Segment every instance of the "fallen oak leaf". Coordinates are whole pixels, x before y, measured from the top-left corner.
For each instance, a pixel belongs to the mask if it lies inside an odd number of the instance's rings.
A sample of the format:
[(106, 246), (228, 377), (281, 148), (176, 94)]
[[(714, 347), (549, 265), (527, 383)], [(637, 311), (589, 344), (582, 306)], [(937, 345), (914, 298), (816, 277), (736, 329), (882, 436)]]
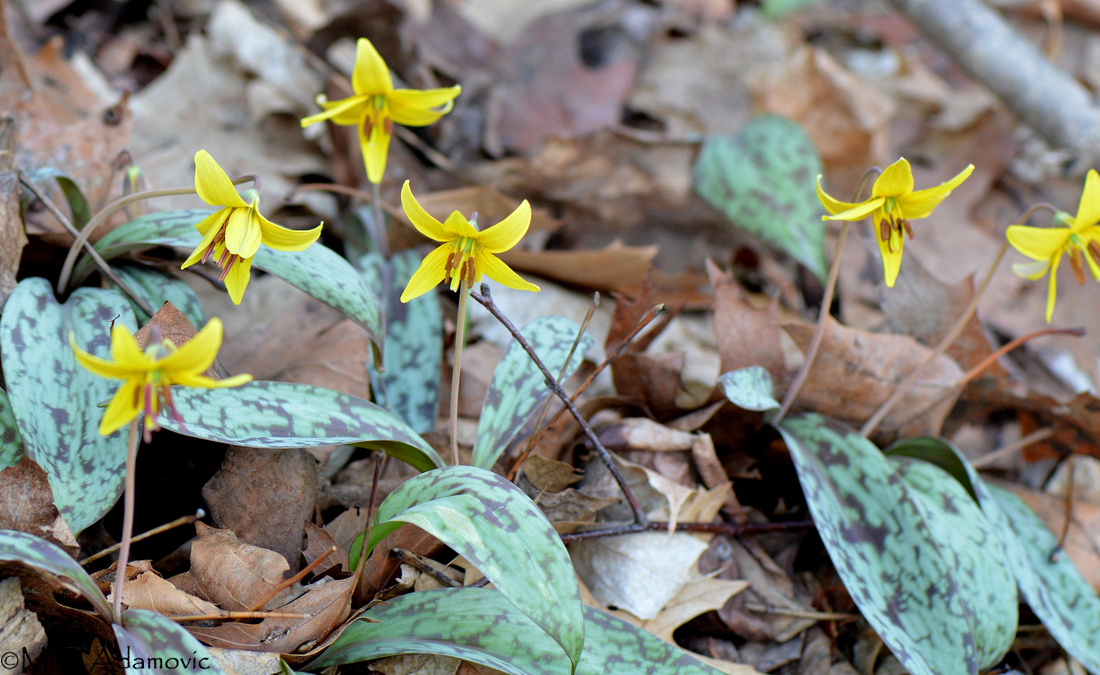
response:
[(153, 570), (149, 570), (140, 574), (132, 580), (128, 580), (123, 586), (123, 603), (130, 609), (148, 609), (169, 617), (208, 614), (217, 614), (222, 611), (214, 604), (183, 591), (164, 579)]

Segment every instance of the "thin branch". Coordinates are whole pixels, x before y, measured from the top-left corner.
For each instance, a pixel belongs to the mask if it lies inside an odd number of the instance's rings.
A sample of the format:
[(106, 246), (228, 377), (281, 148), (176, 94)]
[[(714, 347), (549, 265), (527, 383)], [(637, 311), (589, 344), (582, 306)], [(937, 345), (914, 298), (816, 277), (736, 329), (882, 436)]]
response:
[(481, 294), (471, 291), (470, 296), (486, 308), (512, 335), (536, 365), (545, 379), (547, 385), (562, 402), (580, 425), (585, 434), (596, 449), (601, 459), (608, 468), (630, 505), (636, 525), (648, 526), (649, 522), (610, 454), (602, 444), (586, 420), (577, 409), (571, 399), (511, 321), (504, 315), (491, 299), (488, 284), (481, 284)]

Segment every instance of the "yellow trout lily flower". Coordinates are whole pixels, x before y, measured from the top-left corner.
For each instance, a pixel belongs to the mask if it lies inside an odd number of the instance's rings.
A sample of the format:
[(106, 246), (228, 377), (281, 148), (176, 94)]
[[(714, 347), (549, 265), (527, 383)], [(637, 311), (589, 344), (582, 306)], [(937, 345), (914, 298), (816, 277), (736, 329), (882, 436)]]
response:
[(1021, 253), (1033, 259), (1033, 263), (1013, 264), (1013, 271), (1019, 276), (1035, 280), (1050, 272), (1046, 318), (1047, 323), (1051, 322), (1056, 296), (1056, 274), (1063, 254), (1068, 255), (1075, 277), (1079, 284), (1085, 284), (1084, 261), (1095, 279), (1100, 280), (1100, 228), (1097, 224), (1100, 219), (1100, 177), (1095, 170), (1089, 170), (1076, 217), (1060, 211), (1055, 216), (1055, 227), (1044, 228), (1021, 225), (1012, 225), (1007, 228), (1006, 236), (1010, 244)]
[(70, 343), (78, 362), (86, 369), (101, 377), (124, 381), (108, 405), (99, 427), (99, 433), (105, 436), (115, 432), (144, 413), (146, 443), (151, 440), (151, 431), (159, 428), (155, 420), (162, 405), (178, 417), (172, 403), (170, 387), (174, 385), (208, 388), (235, 387), (250, 381), (251, 375), (244, 374), (222, 380), (216, 380), (202, 375), (213, 363), (222, 341), (223, 328), (219, 319), (214, 318), (190, 340), (178, 348), (169, 340), (165, 339), (151, 344), (143, 351), (130, 331), (120, 324), (114, 325), (111, 335), (111, 360), (99, 358), (81, 350), (75, 343), (75, 339), (70, 333)]
[(823, 220), (840, 220), (857, 221), (871, 214), (882, 256), (887, 287), (893, 287), (900, 268), (905, 235), (912, 239), (913, 233), (909, 221), (927, 217), (944, 198), (970, 175), (974, 168), (971, 164), (952, 179), (934, 188), (914, 191), (913, 177), (909, 162), (902, 158), (884, 170), (874, 183), (871, 198), (859, 203), (850, 203), (837, 200), (825, 193), (821, 186), (821, 175), (817, 180), (817, 192), (819, 199), (830, 215), (823, 216)]
[(457, 290), (464, 279), (470, 286), (482, 280), (483, 274), (508, 287), (521, 290), (538, 291), (539, 287), (524, 280), (495, 255), (514, 247), (528, 230), (531, 218), (531, 208), (526, 200), (502, 221), (480, 232), (476, 224), (476, 213), (472, 223), (456, 210), (442, 223), (428, 214), (416, 200), (411, 191), (408, 180), (402, 187), (401, 200), (405, 213), (416, 229), (430, 239), (444, 243), (427, 255), (408, 283), (400, 299), (406, 302), (423, 294), (443, 281), (449, 282), (452, 291)]
[(276, 250), (299, 251), (309, 247), (319, 237), (323, 224), (308, 231), (291, 230), (272, 223), (259, 213), (259, 196), (253, 189), (245, 192), (250, 199), (247, 203), (227, 175), (207, 151), (201, 150), (195, 154), (195, 189), (205, 203), (222, 208), (194, 226), (204, 238), (180, 268), (184, 269), (199, 262), (205, 263), (213, 255), (222, 272), (219, 279), (224, 282), (234, 304), (240, 304), (249, 279), (252, 259), (262, 243)]
[(369, 181), (373, 183), (381, 183), (384, 172), (394, 122), (406, 126), (425, 126), (433, 123), (453, 108), (453, 100), (461, 91), (460, 86), (426, 90), (394, 89), (389, 69), (370, 41), (361, 37), (357, 43), (356, 60), (352, 76), (353, 96), (332, 103), (320, 95), (317, 102), (325, 111), (300, 120), (302, 128), (327, 119), (338, 125), (356, 125)]

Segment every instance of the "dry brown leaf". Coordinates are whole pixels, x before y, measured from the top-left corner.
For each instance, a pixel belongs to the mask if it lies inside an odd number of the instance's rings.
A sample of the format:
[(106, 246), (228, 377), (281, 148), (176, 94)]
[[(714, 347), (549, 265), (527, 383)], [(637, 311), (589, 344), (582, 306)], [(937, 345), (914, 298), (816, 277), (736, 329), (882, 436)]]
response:
[[(933, 347), (953, 328), (963, 310), (973, 297), (974, 289), (973, 281), (967, 278), (953, 284), (944, 283), (928, 271), (917, 256), (907, 256), (906, 273), (899, 276), (893, 289), (883, 295), (882, 308), (889, 322), (890, 332), (911, 336), (926, 346)], [(976, 313), (968, 321), (961, 335), (948, 347), (947, 352), (964, 370), (969, 370), (991, 354), (992, 350)], [(1000, 375), (1006, 372), (997, 362), (985, 371), (987, 375)]]
[[(241, 542), (232, 531), (209, 527), (201, 522), (195, 522), (198, 537), (193, 541), (191, 551), (191, 570), (168, 580), (174, 585), (230, 611), (249, 611), (274, 588), (282, 584), (289, 569), (286, 559), (278, 553)], [(297, 591), (292, 587), (282, 591), (265, 604), (265, 608), (279, 607)]]
[(646, 418), (625, 418), (600, 429), (597, 437), (607, 449), (622, 453), (628, 450), (638, 450), (656, 452), (673, 452), (690, 450), (695, 440), (695, 435), (676, 430)]
[(500, 255), (501, 259), (510, 266), (519, 270), (574, 286), (609, 292), (632, 292), (641, 284), (652, 269), (651, 263), (658, 251), (658, 246), (627, 246), (617, 239), (606, 247), (596, 250), (571, 250), (529, 251), (513, 249)]
[[(819, 353), (795, 404), (798, 409), (811, 410), (843, 420), (855, 426), (862, 425), (905, 378), (926, 359), (931, 350), (907, 336), (877, 334), (846, 327), (829, 317)], [(880, 434), (899, 433), (905, 435), (936, 434), (954, 402), (953, 396), (932, 407), (928, 413), (905, 423), (913, 413), (924, 410), (948, 392), (963, 375), (956, 362), (941, 354), (921, 371), (922, 375), (880, 425)], [(808, 347), (814, 327), (806, 325), (788, 325), (783, 327), (803, 351)], [(897, 427), (904, 422), (904, 428)]]
[(613, 45), (602, 56), (603, 62), (596, 66), (587, 66), (576, 46), (576, 32), (590, 27), (601, 19), (590, 14), (548, 16), (536, 21), (514, 42), (501, 51), (486, 110), (487, 124), (483, 144), (490, 155), (499, 156), (506, 151), (523, 151), (535, 146), (545, 138), (583, 134), (619, 123), (622, 107), (638, 69), (636, 58), (628, 48), (617, 48)]
[(680, 592), (667, 603), (657, 616), (642, 623), (642, 628), (668, 642), (674, 644), (673, 633), (680, 626), (705, 612), (718, 610), (731, 598), (749, 586), (748, 581), (722, 579), (699, 574), (695, 571), (695, 576), (681, 588)]
[(17, 284), (16, 280), (23, 249), (28, 242), (20, 212), (18, 178), (14, 170), (14, 146), (15, 122), (13, 118), (6, 116), (0, 119), (0, 308), (4, 305)]
[(732, 273), (723, 271), (708, 258), (706, 262), (706, 270), (714, 289), (713, 310), (714, 331), (721, 360), (720, 372), (724, 373), (751, 366), (761, 366), (769, 372), (774, 382), (781, 383), (786, 379), (786, 367), (780, 339), (779, 315), (777, 305), (773, 302), (763, 309), (755, 307), (744, 298), (744, 293), (733, 277)]
[[(775, 613), (749, 613), (747, 617), (741, 616), (746, 612), (742, 603), (748, 602), (781, 610), (785, 609), (794, 612), (810, 612), (813, 608), (798, 595), (790, 578), (758, 544), (746, 545), (740, 542), (727, 540), (722, 549), (728, 560), (732, 560), (737, 572), (737, 576), (749, 582), (749, 589), (719, 610), (719, 617), (736, 633), (747, 627), (754, 632), (741, 634), (754, 640), (769, 639), (784, 643), (816, 623), (815, 619), (802, 618)], [(766, 629), (766, 635), (755, 634), (761, 619)]]
[(560, 492), (583, 478), (571, 464), (545, 458), (538, 455), (531, 455), (523, 465), (523, 475), (535, 489), (541, 492)]
[(334, 569), (348, 572), (349, 557), (347, 551), (339, 546), (335, 539), (325, 530), (316, 526), (308, 520), (305, 523), (305, 532), (307, 539), (307, 548), (301, 553), (306, 563), (310, 564), (323, 555), (333, 547), (337, 548), (334, 552), (330, 553), (314, 572), (314, 577), (320, 577)]
[(316, 460), (304, 449), (271, 450), (230, 446), (227, 450), (221, 468), (203, 487), (202, 494), (216, 525), (234, 532), (240, 541), (279, 553), (289, 563), (291, 571), (298, 571), (305, 520), (312, 516), (317, 499), (320, 476)]
[(897, 109), (894, 101), (877, 88), (844, 68), (822, 48), (804, 47), (794, 52), (786, 61), (759, 75), (751, 84), (758, 111), (780, 114), (795, 120), (807, 131), (819, 152), (833, 180), (838, 180), (837, 174), (852, 173), (854, 167), (859, 167), (852, 179), (853, 184), (865, 167), (882, 162), (887, 150), (887, 126)]
[(54, 504), (53, 495), (46, 473), (28, 457), (24, 456), (17, 466), (4, 468), (0, 473), (0, 529), (22, 531), (38, 536), (59, 546), (71, 555), (76, 556), (80, 548), (67, 523)]
[(188, 627), (191, 633), (210, 645), (223, 648), (284, 653), (292, 652), (303, 646), (309, 647), (326, 636), (350, 615), (350, 600), (355, 581), (354, 577), (336, 581), (327, 577), (304, 588), (305, 593), (290, 603), (279, 607), (280, 612), (308, 615), (300, 618), (273, 617), (265, 619), (258, 624), (226, 623), (213, 627)]
[(431, 654), (410, 654), (390, 657), (372, 661), (370, 665), (371, 670), (376, 671), (384, 675), (457, 675), (463, 662), (456, 658)]
[(548, 520), (553, 524), (566, 523), (574, 524), (595, 522), (597, 513), (602, 509), (616, 503), (619, 499), (592, 497), (572, 487), (558, 492), (546, 492), (529, 495), (541, 509)]
[(24, 659), (33, 662), (46, 646), (47, 636), (37, 616), (25, 608), (19, 577), (9, 577), (0, 581), (0, 653), (24, 656), (13, 664), (9, 662), (4, 665), (5, 671), (21, 675), (24, 671)]
[(132, 580), (127, 580), (123, 587), (123, 602), (129, 609), (145, 609), (154, 611), (169, 617), (205, 614), (218, 614), (221, 610), (215, 605), (185, 592), (161, 577), (154, 571), (150, 570), (140, 574)]

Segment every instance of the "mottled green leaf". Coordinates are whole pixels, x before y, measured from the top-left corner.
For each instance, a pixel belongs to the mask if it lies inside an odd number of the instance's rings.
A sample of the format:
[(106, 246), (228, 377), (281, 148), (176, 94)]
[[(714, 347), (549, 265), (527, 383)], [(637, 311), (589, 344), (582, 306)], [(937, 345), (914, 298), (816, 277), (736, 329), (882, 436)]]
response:
[(135, 319), (126, 299), (116, 290), (82, 288), (74, 292), (64, 304), (58, 304), (47, 281), (38, 277), (21, 281), (9, 299), (0, 318), (0, 356), (13, 414), (19, 427), (26, 454), (47, 473), (57, 507), (75, 534), (100, 519), (114, 504), (122, 491), (128, 428), (102, 438), (97, 430), (104, 411), (99, 405), (110, 400), (120, 383), (94, 375), (77, 364), (68, 339), (72, 332), (79, 347), (99, 357), (110, 358), (110, 327), (114, 321), (136, 331)]
[(422, 260), (414, 250), (408, 249), (395, 254), (388, 262), (380, 255), (373, 253), (362, 256), (358, 264), (368, 286), (379, 290), (385, 301), (386, 348), (384, 358), (386, 372), (380, 373), (370, 367), (371, 383), (377, 383), (374, 394), (378, 403), (392, 412), (420, 434), (434, 429), (439, 403), (439, 387), (443, 350), (442, 313), (435, 289), (405, 303), (400, 302), (400, 295)]
[(725, 373), (719, 376), (718, 383), (722, 386), (727, 399), (744, 410), (763, 411), (778, 409), (781, 405), (775, 400), (773, 385), (770, 374), (767, 370), (759, 366), (752, 366), (745, 368)]
[[(513, 339), (495, 370), (482, 409), (478, 427), (478, 435), (473, 451), (472, 465), (490, 469), (510, 443), (551, 393), (544, 376), (523, 348)], [(567, 358), (581, 327), (570, 320), (557, 316), (545, 316), (534, 320), (521, 329), (521, 333), (546, 367), (556, 378), (561, 374)], [(562, 381), (570, 377), (583, 360), (583, 355), (592, 346), (592, 338), (585, 334), (580, 341), (562, 377)]]
[(56, 180), (69, 205), (73, 226), (80, 231), (90, 219), (92, 214), (88, 201), (80, 188), (68, 173), (53, 167), (41, 167), (26, 174), (27, 178), (33, 183), (40, 184), (51, 178)]
[[(270, 273), (283, 279), (300, 290), (338, 310), (365, 329), (374, 346), (376, 362), (380, 363), (383, 328), (380, 302), (372, 289), (368, 288), (353, 267), (335, 252), (316, 242), (304, 251), (290, 252), (261, 247), (253, 258), (253, 267)], [(193, 226), (212, 212), (205, 210), (182, 210), (145, 214), (109, 232), (94, 246), (102, 257), (108, 260), (132, 251), (153, 246), (167, 246), (192, 251), (200, 244), (201, 238)], [(93, 269), (86, 257), (74, 269), (74, 279), (77, 283)]]
[(127, 675), (137, 674), (161, 675), (167, 673), (192, 673), (196, 675), (226, 675), (219, 663), (196, 638), (173, 620), (149, 610), (135, 609), (123, 612), (123, 625), (112, 625), (119, 647), (123, 665)]
[[(516, 486), (492, 472), (472, 466), (453, 466), (424, 473), (405, 482), (387, 497), (379, 507), (371, 530), (368, 551), (403, 523), (414, 524), (439, 539), (478, 568), (516, 608), (549, 634), (576, 664), (584, 641), (579, 586), (568, 554), (559, 536), (538, 507)], [(361, 542), (351, 544), (354, 568)]]
[[(114, 271), (127, 286), (146, 301), (149, 307), (156, 311), (166, 302), (170, 302), (197, 327), (203, 327), (207, 321), (206, 316), (198, 296), (186, 282), (171, 274), (147, 268), (125, 265), (112, 267)], [(131, 301), (131, 306), (140, 323), (144, 324), (150, 319), (139, 306)]]
[(827, 269), (824, 246), (824, 228), (820, 217), (824, 213), (816, 197), (815, 177), (822, 172), (821, 160), (812, 142), (801, 127), (794, 121), (776, 115), (764, 115), (753, 118), (736, 136), (709, 137), (704, 143), (694, 170), (695, 190), (707, 201), (725, 214), (732, 224), (789, 254), (823, 280)]
[(1091, 671), (1100, 673), (1100, 599), (1067, 556), (1063, 555), (1053, 562), (1048, 558), (1058, 542), (1040, 518), (1021, 500), (1009, 491), (986, 483), (955, 446), (940, 438), (915, 438), (897, 442), (888, 451), (893, 455), (907, 455), (932, 461), (958, 479), (973, 495), (1004, 545), (1005, 554), (1022, 596), (1061, 646)]
[[(450, 656), (481, 664), (514, 675), (553, 675), (570, 673), (569, 661), (554, 642), (526, 616), (519, 612), (498, 592), (492, 589), (460, 588), (418, 592), (400, 596), (370, 609), (364, 616), (379, 622), (356, 621), (308, 667), (314, 669), (409, 653), (428, 653)], [(594, 608), (584, 607), (585, 646), (576, 673), (582, 675), (715, 675), (719, 672), (645, 631)]]
[(0, 561), (20, 563), (34, 569), (54, 576), (59, 584), (88, 600), (105, 620), (109, 620), (113, 613), (106, 599), (96, 584), (78, 563), (59, 547), (43, 539), (27, 533), (10, 530), (0, 530)]
[(24, 456), (22, 440), (18, 428), (7, 394), (4, 390), (0, 388), (0, 469), (16, 466)]
[(978, 667), (972, 618), (953, 578), (953, 571), (936, 542), (942, 528), (928, 525), (938, 515), (909, 489), (899, 474), (872, 443), (841, 423), (814, 413), (786, 419), (778, 426), (789, 449), (820, 536), (840, 577), (864, 616), (903, 665), (914, 675), (976, 674)]
[(975, 485), (983, 509), (992, 520), (1005, 541), (1005, 547), (1022, 594), (1029, 605), (1061, 647), (1091, 672), (1100, 674), (1100, 598), (1066, 554), (1059, 555), (1052, 563), (1050, 557), (1057, 544), (1057, 538), (1026, 503), (1009, 490), (979, 481)]
[(347, 394), (311, 385), (266, 381), (254, 381), (235, 388), (211, 389), (176, 387), (172, 389), (173, 400), (183, 425), (170, 414), (162, 414), (157, 420), (164, 428), (186, 435), (246, 447), (265, 448), (314, 447), (324, 445), (345, 444), (380, 450), (422, 471), (442, 466), (443, 462), (429, 444), (388, 411), (372, 403)]
[(1008, 650), (1014, 640), (1018, 623), (1018, 597), (1015, 579), (1006, 557), (1001, 539), (976, 502), (956, 479), (933, 463), (906, 457), (895, 457), (890, 459), (914, 493), (913, 498), (923, 498), (928, 508), (936, 511), (939, 517), (929, 519), (928, 525), (956, 581), (960, 595), (970, 608), (980, 669), (985, 669), (998, 663)]

